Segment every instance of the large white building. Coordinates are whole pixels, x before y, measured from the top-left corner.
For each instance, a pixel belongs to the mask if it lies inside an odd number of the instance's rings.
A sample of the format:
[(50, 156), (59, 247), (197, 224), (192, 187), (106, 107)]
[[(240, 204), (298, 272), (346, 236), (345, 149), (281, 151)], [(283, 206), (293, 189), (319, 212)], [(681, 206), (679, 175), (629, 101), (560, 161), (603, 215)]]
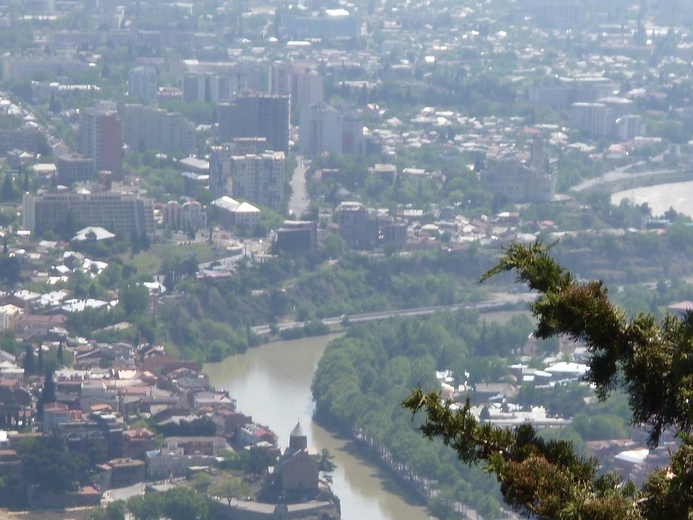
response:
[(246, 202), (240, 202), (227, 196), (222, 196), (212, 202), (217, 214), (218, 219), (223, 225), (232, 226), (245, 227), (246, 229), (253, 230), (260, 224), (261, 211), (253, 205)]
[(611, 136), (614, 130), (615, 115), (612, 109), (604, 103), (593, 103), (579, 102), (571, 105), (570, 118), (570, 126), (593, 137)]
[(568, 110), (573, 103), (585, 102), (592, 103), (610, 95), (618, 87), (613, 81), (606, 77), (583, 76), (579, 77), (561, 77), (555, 82), (548, 84), (536, 84), (529, 87), (528, 92), (528, 99), (533, 105), (548, 106), (557, 110)]

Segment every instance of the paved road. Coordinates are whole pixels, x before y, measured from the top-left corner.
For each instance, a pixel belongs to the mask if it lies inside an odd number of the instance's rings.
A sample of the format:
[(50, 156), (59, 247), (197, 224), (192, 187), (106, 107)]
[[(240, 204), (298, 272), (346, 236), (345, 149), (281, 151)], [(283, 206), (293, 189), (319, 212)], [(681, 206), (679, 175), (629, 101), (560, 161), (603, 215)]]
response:
[(141, 482), (131, 486), (111, 489), (104, 492), (102, 503), (106, 503), (118, 500), (126, 500), (133, 496), (144, 494), (146, 483)]
[[(422, 316), (429, 315), (441, 310), (455, 311), (463, 308), (467, 309), (488, 310), (510, 304), (533, 301), (537, 295), (533, 293), (514, 294), (505, 293), (497, 295), (493, 300), (470, 303), (464, 303), (451, 305), (433, 306), (412, 309), (392, 310), (325, 318), (320, 321), (329, 326), (340, 325), (345, 318), (351, 323), (363, 322), (386, 319), (395, 316)], [(304, 322), (298, 321), (285, 321), (277, 324), (279, 331), (304, 326)], [(270, 325), (261, 325), (250, 328), (257, 334), (264, 335), (270, 332)]]
[(645, 164), (641, 162), (634, 165), (630, 165), (618, 168), (607, 173), (597, 178), (587, 180), (571, 188), (570, 191), (578, 192), (593, 188), (606, 183), (622, 180), (642, 178), (653, 177), (660, 175), (664, 175), (680, 171), (680, 169), (662, 169), (636, 172), (628, 171), (631, 167)]

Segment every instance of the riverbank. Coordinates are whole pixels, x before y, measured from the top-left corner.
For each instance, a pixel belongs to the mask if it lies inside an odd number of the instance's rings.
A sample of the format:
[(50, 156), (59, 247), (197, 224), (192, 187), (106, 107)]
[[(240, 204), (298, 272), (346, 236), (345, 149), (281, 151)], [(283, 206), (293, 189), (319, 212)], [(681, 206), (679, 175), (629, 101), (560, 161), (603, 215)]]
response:
[[(288, 341), (275, 339), (249, 349), (246, 353), (228, 358), (221, 362), (206, 364), (203, 371), (209, 375), (211, 384), (219, 390), (227, 390), (236, 401), (238, 408), (252, 414), (255, 421), (270, 425), (278, 435), (284, 443), (299, 419), (310, 444), (319, 450), (327, 449), (334, 457), (337, 468), (333, 474), (332, 490), (340, 498), (343, 520), (358, 520), (365, 518), (372, 520), (430, 520), (430, 515), (421, 496), (393, 470), (352, 436), (348, 428), (344, 430), (314, 417), (315, 406), (311, 389), (314, 372), (329, 342), (343, 335), (339, 332), (324, 336), (309, 337)], [(528, 313), (525, 306), (518, 310), (517, 301), (531, 295), (510, 293), (496, 295), (496, 299), (502, 306), (482, 306), (478, 309), (487, 321), (506, 323), (515, 315)]]
[[(335, 420), (317, 415), (313, 420), (327, 431), (346, 440), (346, 448), (355, 456), (364, 460), (372, 461), (391, 478), (396, 481), (397, 486), (396, 491), (413, 504), (423, 506), (430, 510), (431, 503), (438, 495), (435, 482), (419, 475), (410, 470), (408, 464), (395, 461), (387, 448), (380, 445), (361, 428), (356, 426), (346, 427)], [(480, 520), (478, 513), (471, 507), (461, 502), (447, 503), (443, 505), (462, 515), (462, 517), (471, 520)]]
[(607, 189), (614, 192), (638, 188), (643, 188), (665, 184), (684, 182), (693, 180), (693, 174), (689, 171), (683, 170), (674, 172), (650, 175), (646, 175), (639, 177), (628, 178), (606, 183), (599, 186), (601, 190)]
[[(578, 192), (596, 189), (608, 189), (608, 191), (616, 191), (631, 188), (649, 186), (691, 179), (691, 173), (685, 168), (678, 167), (662, 168), (656, 170), (638, 171), (634, 171), (628, 166), (608, 172), (598, 177), (589, 179), (569, 189), (570, 192)], [(642, 163), (639, 167), (643, 167)]]
[(626, 199), (635, 204), (639, 204), (647, 203), (654, 216), (662, 215), (670, 208), (674, 208), (677, 212), (693, 218), (693, 181), (689, 177), (685, 182), (674, 182), (654, 185), (646, 187), (637, 187), (613, 193), (611, 197), (611, 203), (618, 205), (622, 199)]
[[(379, 445), (363, 431), (354, 428), (352, 435), (357, 442), (362, 451), (372, 454), (379, 463), (394, 477), (420, 498), (421, 502), (431, 509), (432, 501), (438, 497), (437, 490), (434, 485), (435, 481), (424, 478), (411, 471), (407, 464), (402, 464), (394, 461), (389, 451)], [(445, 501), (440, 507), (445, 507), (459, 514), (464, 518), (471, 520), (482, 520), (474, 509), (461, 502), (453, 502)]]
[(388, 458), (382, 455), (388, 451), (380, 448), (366, 436), (356, 430), (344, 428), (326, 419), (314, 418), (315, 423), (335, 437), (341, 439), (344, 443), (343, 450), (363, 461), (371, 463), (382, 473), (378, 474), (394, 479), (389, 488), (390, 492), (397, 494), (413, 506), (427, 507), (430, 495), (424, 492), (416, 485), (416, 481), (421, 479), (413, 479), (409, 478), (395, 467)]
[[(406, 464), (397, 463), (386, 448), (379, 445), (361, 429), (355, 427), (349, 430), (341, 427), (327, 419), (313, 419), (324, 428), (329, 431), (348, 440), (347, 449), (356, 457), (373, 462), (397, 484), (392, 491), (401, 494), (403, 498), (413, 504), (429, 508), (431, 501), (438, 495), (434, 486), (435, 482), (413, 473)], [(465, 504), (458, 502), (449, 506), (469, 520), (477, 520), (479, 517), (473, 509)]]
[(359, 452), (351, 438), (327, 429), (313, 421), (314, 404), (310, 387), (315, 369), (328, 343), (342, 334), (331, 335), (288, 341), (272, 341), (250, 349), (246, 353), (228, 358), (218, 363), (207, 363), (203, 371), (209, 375), (211, 384), (218, 389), (228, 390), (237, 403), (238, 408), (252, 414), (254, 420), (270, 425), (283, 443), (299, 419), (310, 444), (319, 450), (328, 449), (333, 456), (337, 467), (333, 474), (332, 490), (340, 499), (342, 520), (360, 520), (364, 518), (371, 520), (429, 520), (429, 514), (420, 501), (411, 499), (409, 490), (383, 468), (376, 459)]

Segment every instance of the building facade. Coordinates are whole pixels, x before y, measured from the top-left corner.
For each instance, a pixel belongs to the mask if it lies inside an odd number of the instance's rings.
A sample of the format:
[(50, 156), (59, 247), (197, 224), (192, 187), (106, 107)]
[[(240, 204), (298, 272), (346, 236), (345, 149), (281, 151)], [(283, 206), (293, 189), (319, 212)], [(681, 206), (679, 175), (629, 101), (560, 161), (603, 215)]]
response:
[(269, 151), (259, 154), (253, 154), (237, 155), (235, 150), (224, 147), (220, 147), (213, 152), (210, 162), (210, 189), (214, 197), (218, 198), (225, 195), (246, 200), (276, 210), (280, 210), (285, 199), (284, 194), (285, 172), (285, 157), (283, 152)]
[(590, 103), (596, 102), (600, 99), (610, 95), (617, 86), (609, 78), (598, 76), (583, 76), (581, 77), (560, 77), (550, 84), (536, 84), (529, 87), (528, 92), (528, 99), (532, 104), (540, 106), (547, 106), (557, 110), (568, 110), (573, 103), (583, 102)]
[(270, 150), (288, 152), (289, 142), (290, 98), (285, 95), (272, 95), (260, 93), (239, 96), (231, 103), (223, 103), (219, 105), (219, 138), (221, 142), (228, 142), (234, 138), (251, 137), (265, 137)]
[(553, 199), (555, 192), (555, 175), (546, 169), (544, 162), (543, 141), (538, 137), (533, 141), (530, 162), (523, 162), (517, 155), (496, 155), (487, 157), (485, 169), (481, 173), (480, 177), (482, 188), (487, 192), (504, 197), (507, 202), (516, 203), (543, 202), (549, 202)]
[(336, 212), (339, 218), (339, 235), (352, 249), (363, 250), (369, 250), (377, 247), (379, 234), (378, 229), (378, 219), (377, 210), (369, 208), (358, 202), (343, 202), (336, 208)]
[(128, 71), (128, 96), (139, 100), (146, 103), (156, 102), (158, 90), (157, 81), (158, 75), (156, 70), (152, 67), (139, 66)]
[(204, 206), (196, 201), (188, 201), (182, 204), (175, 201), (169, 201), (163, 208), (163, 215), (164, 225), (169, 228), (175, 230), (194, 231), (206, 226), (206, 212)]
[(85, 182), (96, 178), (96, 171), (94, 165), (94, 159), (78, 154), (68, 154), (70, 155), (58, 157), (56, 163), (57, 178), (56, 180), (58, 184), (69, 185), (78, 182)]
[(97, 193), (79, 193), (69, 192), (36, 194), (38, 195), (25, 194), (23, 200), (23, 227), (33, 233), (40, 233), (54, 227), (56, 223), (65, 222), (71, 219), (78, 228), (88, 226), (101, 226), (117, 234), (153, 235), (155, 228), (152, 201), (138, 198), (134, 195), (125, 194), (118, 192), (108, 191)]
[(230, 100), (232, 95), (230, 78), (226, 75), (212, 72), (188, 72), (183, 75), (182, 87), (183, 95), (183, 101), (188, 102), (193, 102), (197, 101), (207, 103), (215, 103), (226, 102)]
[(290, 95), (291, 108), (296, 108), (300, 111), (301, 107), (317, 103), (324, 99), (323, 84), (323, 78), (315, 69), (315, 65), (311, 63), (291, 62), (276, 62), (271, 65), (269, 73), (269, 92), (274, 95)]
[(94, 159), (96, 170), (109, 170), (115, 179), (121, 179), (123, 174), (122, 165), (123, 156), (122, 139), (122, 124), (114, 108), (87, 108), (80, 112), (80, 120), (77, 144), (77, 151), (84, 156)]
[(644, 118), (639, 115), (629, 114), (615, 120), (615, 136), (622, 141), (633, 140), (635, 137), (646, 136), (646, 124)]
[(570, 116), (570, 127), (578, 130), (590, 136), (594, 137), (611, 136), (614, 130), (615, 116), (613, 110), (604, 103), (594, 103), (581, 102), (571, 105)]
[(123, 106), (122, 110), (123, 130), (124, 141), (131, 148), (135, 150), (145, 150), (168, 154), (178, 153), (187, 154), (193, 151), (195, 147), (195, 130), (194, 125), (179, 113), (171, 113), (164, 110), (137, 104)]
[(38, 150), (36, 145), (38, 132), (35, 128), (20, 128), (18, 129), (0, 129), (0, 154), (4, 155), (13, 150), (22, 150), (27, 152), (34, 153)]
[(299, 148), (302, 153), (313, 155), (321, 153), (358, 154), (365, 152), (365, 144), (362, 120), (356, 112), (343, 106), (334, 107), (325, 102), (321, 102), (304, 107), (301, 113), (299, 131)]
[(346, 39), (356, 39), (359, 34), (359, 21), (356, 16), (344, 9), (324, 9), (320, 11), (298, 12), (294, 10), (283, 10), (278, 13), (277, 33), (283, 38), (296, 39), (314, 38), (327, 39), (337, 38)]
[(227, 196), (222, 196), (212, 202), (217, 220), (223, 225), (229, 227), (240, 226), (253, 231), (260, 223), (260, 219), (261, 213), (259, 209), (246, 202), (241, 203)]
[(72, 53), (55, 56), (47, 56), (43, 54), (31, 55), (13, 55), (7, 52), (2, 59), (2, 73), (4, 81), (18, 81), (43, 77), (74, 76), (88, 71), (88, 65), (86, 61), (78, 59), (76, 55)]
[(317, 248), (317, 221), (291, 221), (289, 220), (284, 222), (281, 228), (277, 232), (275, 246), (277, 250), (286, 252), (313, 251)]

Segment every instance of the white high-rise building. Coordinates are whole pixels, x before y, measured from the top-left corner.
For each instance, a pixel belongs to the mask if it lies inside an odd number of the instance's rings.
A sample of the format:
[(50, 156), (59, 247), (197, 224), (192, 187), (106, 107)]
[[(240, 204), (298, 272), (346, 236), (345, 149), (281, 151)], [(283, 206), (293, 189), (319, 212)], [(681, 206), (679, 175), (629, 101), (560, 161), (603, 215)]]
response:
[(615, 119), (612, 109), (603, 103), (588, 103), (580, 102), (571, 104), (570, 119), (570, 127), (575, 128), (582, 132), (594, 137), (607, 136), (611, 136), (613, 132)]

